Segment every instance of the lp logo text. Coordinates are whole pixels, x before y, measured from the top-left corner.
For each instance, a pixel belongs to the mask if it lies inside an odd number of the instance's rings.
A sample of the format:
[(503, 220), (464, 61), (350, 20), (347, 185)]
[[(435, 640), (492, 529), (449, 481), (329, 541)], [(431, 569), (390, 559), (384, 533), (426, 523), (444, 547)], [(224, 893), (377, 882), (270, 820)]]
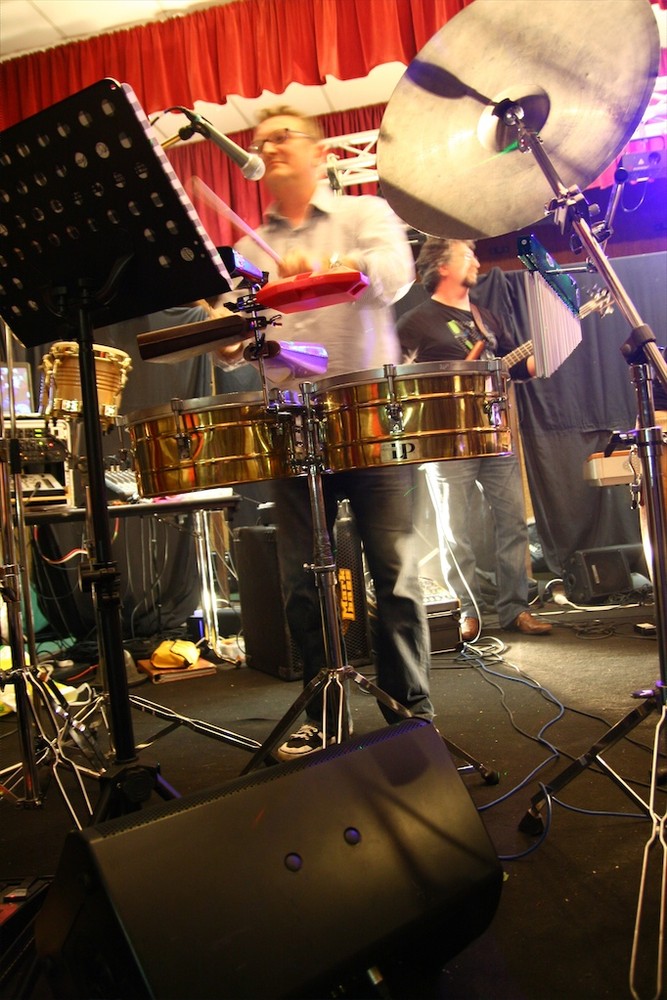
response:
[(406, 461), (415, 450), (415, 443), (399, 441), (384, 442), (381, 446), (381, 458), (383, 461), (396, 462)]

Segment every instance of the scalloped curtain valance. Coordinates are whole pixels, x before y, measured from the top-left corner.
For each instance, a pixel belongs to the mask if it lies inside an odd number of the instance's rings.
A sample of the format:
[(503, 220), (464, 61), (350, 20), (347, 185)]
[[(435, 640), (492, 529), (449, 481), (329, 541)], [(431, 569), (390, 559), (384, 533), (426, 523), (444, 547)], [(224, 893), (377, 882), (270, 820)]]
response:
[[(179, 17), (60, 46), (0, 63), (1, 125), (3, 129), (46, 108), (107, 76), (130, 84), (149, 115), (172, 105), (193, 106), (196, 100), (224, 103), (227, 95), (258, 97), (264, 89), (280, 95), (292, 81), (311, 86), (323, 83), (328, 74), (340, 79), (358, 79), (382, 63), (398, 61), (408, 64), (435, 33), (473, 0), (237, 0)], [(253, 228), (259, 223), (267, 198), (263, 185), (246, 182), (237, 167), (209, 142), (192, 142), (170, 148), (167, 153), (182, 183), (197, 174)], [(385, 106), (379, 105), (326, 115), (321, 121), (326, 135), (341, 135), (379, 128)], [(226, 245), (239, 237), (227, 221), (193, 199), (207, 232), (217, 245)], [(249, 131), (232, 136), (243, 147), (251, 140)], [(661, 53), (661, 74), (667, 70), (664, 48)], [(662, 8), (667, 0), (657, 0)]]

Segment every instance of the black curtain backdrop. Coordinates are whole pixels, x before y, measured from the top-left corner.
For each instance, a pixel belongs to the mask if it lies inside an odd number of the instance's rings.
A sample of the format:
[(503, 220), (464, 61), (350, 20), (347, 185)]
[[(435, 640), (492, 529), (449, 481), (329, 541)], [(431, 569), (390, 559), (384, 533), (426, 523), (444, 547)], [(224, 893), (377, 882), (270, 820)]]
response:
[[(549, 570), (560, 576), (569, 557), (577, 550), (639, 543), (640, 532), (637, 512), (631, 509), (628, 486), (592, 487), (583, 479), (583, 467), (588, 455), (603, 451), (613, 430), (628, 431), (635, 426), (637, 410), (631, 370), (620, 352), (631, 331), (617, 308), (605, 318), (594, 312), (582, 321), (582, 342), (551, 377), (516, 384), (517, 405), (527, 475), (536, 524)], [(667, 254), (654, 254), (614, 259), (611, 263), (622, 285), (644, 322), (651, 327), (661, 348), (667, 345)], [(505, 272), (495, 268), (481, 278), (473, 297), (502, 317), (519, 345), (531, 338), (526, 307), (524, 270)], [(596, 273), (578, 273), (573, 275), (580, 289), (582, 305), (605, 285)], [(397, 306), (399, 315), (422, 300), (427, 293), (417, 284)]]

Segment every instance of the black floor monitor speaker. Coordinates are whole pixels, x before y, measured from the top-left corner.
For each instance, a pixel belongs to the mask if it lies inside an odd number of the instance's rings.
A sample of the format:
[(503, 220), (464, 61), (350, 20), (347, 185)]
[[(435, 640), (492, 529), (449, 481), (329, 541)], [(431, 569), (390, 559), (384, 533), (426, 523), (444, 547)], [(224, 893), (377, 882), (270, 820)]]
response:
[(614, 594), (622, 594), (631, 592), (633, 588), (631, 569), (637, 557), (641, 558), (641, 546), (629, 545), (623, 545), (614, 547), (609, 547), (576, 551), (565, 564), (563, 575), (563, 582), (567, 598), (577, 604), (591, 603)]
[(333, 996), (344, 979), (375, 966), (385, 975), (399, 962), (411, 968), (438, 970), (486, 929), (496, 912), (502, 884), (502, 869), (484, 827), (438, 732), (424, 720), (411, 719), (311, 755), (308, 760), (277, 765), (238, 778), (209, 793), (191, 796), (69, 834), (53, 883), (36, 922), (36, 949), (56, 997), (258, 998)]

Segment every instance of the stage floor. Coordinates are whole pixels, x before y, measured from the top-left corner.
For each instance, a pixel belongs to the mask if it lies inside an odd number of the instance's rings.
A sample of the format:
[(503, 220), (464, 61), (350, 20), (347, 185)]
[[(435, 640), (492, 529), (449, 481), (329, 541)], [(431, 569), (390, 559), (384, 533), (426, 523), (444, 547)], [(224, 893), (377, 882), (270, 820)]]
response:
[[(654, 621), (652, 605), (602, 606), (584, 611), (550, 603), (541, 610), (555, 624), (552, 636), (531, 638), (499, 632), (496, 619), (489, 616), (481, 640), (458, 653), (439, 654), (432, 659), (432, 690), (438, 731), (500, 776), (499, 784), (488, 784), (477, 771), (459, 774), (503, 863), (504, 881), (499, 907), (488, 929), (448, 962), (435, 978), (404, 956), (405, 975), (389, 985), (391, 997), (481, 1000), (559, 1000), (565, 997), (599, 1000), (627, 995), (643, 851), (652, 827), (633, 801), (596, 765), (586, 768), (557, 795), (558, 802), (543, 810), (544, 836), (526, 834), (517, 829), (539, 787), (561, 773), (573, 758), (579, 758), (613, 725), (638, 706), (633, 692), (652, 688), (659, 678), (658, 641), (636, 630), (636, 624)], [(132, 727), (140, 763), (159, 763), (163, 778), (183, 796), (218, 787), (239, 776), (251, 758), (254, 746), (264, 741), (300, 695), (301, 683), (284, 681), (261, 671), (224, 664), (213, 675), (156, 685), (131, 670)], [(72, 820), (56, 782), (51, 780), (40, 809), (0, 801), (0, 884), (5, 888), (28, 878), (52, 879)], [(605, 755), (607, 761), (646, 802), (657, 713), (653, 712)], [(635, 978), (639, 995), (651, 997), (655, 982), (659, 868), (652, 865), (646, 897), (645, 930)], [(349, 698), (356, 737), (381, 728), (384, 723), (373, 698), (354, 687)], [(0, 717), (0, 746), (4, 768), (18, 759), (15, 716)], [(49, 987), (40, 977), (23, 993), (16, 979), (3, 983), (3, 996), (50, 997)], [(325, 791), (319, 801), (304, 802), (294, 815), (294, 824), (308, 823), (311, 813), (328, 808)], [(144, 700), (174, 714), (175, 728), (155, 739), (170, 723), (138, 708)], [(317, 921), (317, 914), (285, 911), (284, 921)], [(262, 886), (252, 884), (252, 864), (247, 873), (254, 906), (261, 902)], [(97, 781), (86, 781), (94, 803), (99, 792)], [(665, 790), (657, 794), (658, 810), (665, 812)], [(183, 903), (197, 920), (196, 899)], [(336, 891), (336, 871), (331, 871), (331, 893)], [(262, 940), (258, 940), (257, 961), (262, 962)], [(372, 681), (372, 667), (360, 669)], [(220, 836), (235, 837), (229, 828)]]

